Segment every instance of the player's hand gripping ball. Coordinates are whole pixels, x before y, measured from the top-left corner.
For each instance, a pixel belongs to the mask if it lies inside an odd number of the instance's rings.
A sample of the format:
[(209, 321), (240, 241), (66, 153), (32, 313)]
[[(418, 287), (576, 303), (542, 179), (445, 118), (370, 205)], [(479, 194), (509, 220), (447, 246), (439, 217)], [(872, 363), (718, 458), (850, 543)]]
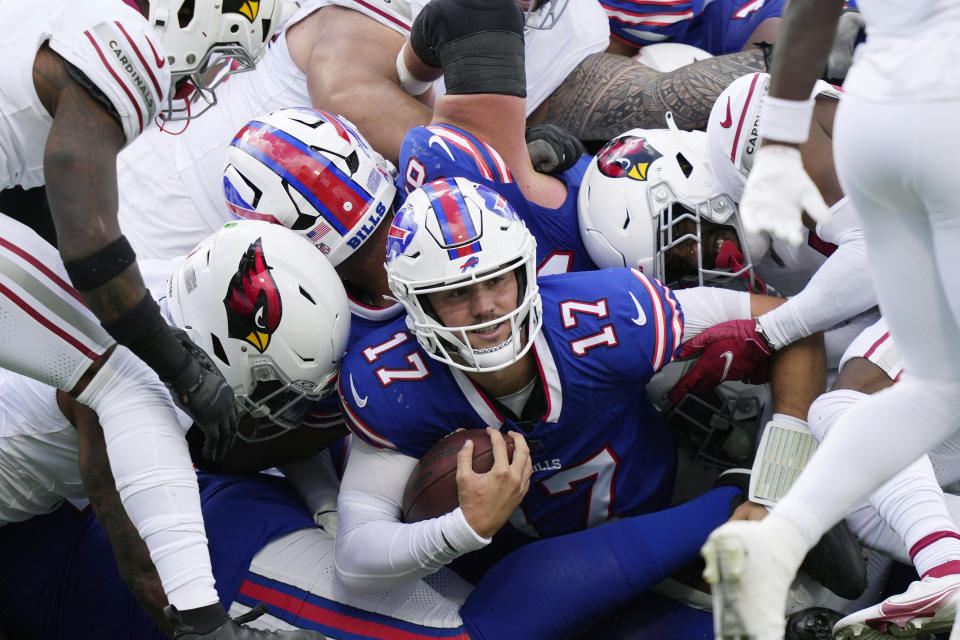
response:
[[(467, 439), (474, 442), (473, 469), (475, 473), (486, 473), (493, 467), (493, 453), (489, 435), (485, 429), (459, 429), (446, 436), (427, 451), (416, 465), (409, 478), (403, 495), (403, 518), (405, 522), (416, 522), (444, 515), (455, 509), (459, 504), (456, 476), (457, 470), (457, 453)], [(508, 461), (512, 461), (514, 446), (512, 438), (505, 437)]]

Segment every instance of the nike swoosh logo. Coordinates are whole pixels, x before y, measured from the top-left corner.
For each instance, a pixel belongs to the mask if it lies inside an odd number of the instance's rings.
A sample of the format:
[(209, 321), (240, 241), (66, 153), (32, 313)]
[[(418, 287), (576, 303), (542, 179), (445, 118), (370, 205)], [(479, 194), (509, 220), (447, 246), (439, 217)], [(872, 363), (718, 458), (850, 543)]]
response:
[(144, 36), (148, 43), (153, 54), (158, 69), (162, 69), (166, 62), (166, 59), (158, 55), (154, 46), (148, 37)]
[(719, 355), (725, 362), (722, 374), (720, 380), (721, 382), (727, 379), (728, 374), (733, 360), (733, 351), (726, 351)]
[(353, 379), (351, 373), (349, 376), (350, 388), (355, 402), (358, 408), (364, 408), (368, 401), (368, 396), (360, 397), (355, 388)]
[(720, 124), (721, 127), (726, 128), (730, 128), (733, 123), (731, 111), (731, 99), (728, 95), (726, 107), (726, 117)]
[(632, 292), (629, 292), (638, 312), (638, 316), (631, 319), (636, 325), (641, 326), (646, 325), (647, 319), (645, 313), (640, 303), (637, 299)]
[(450, 159), (455, 161), (455, 159), (445, 140), (438, 135), (434, 134), (428, 140), (428, 146), (432, 147), (435, 145), (439, 146), (446, 152)]

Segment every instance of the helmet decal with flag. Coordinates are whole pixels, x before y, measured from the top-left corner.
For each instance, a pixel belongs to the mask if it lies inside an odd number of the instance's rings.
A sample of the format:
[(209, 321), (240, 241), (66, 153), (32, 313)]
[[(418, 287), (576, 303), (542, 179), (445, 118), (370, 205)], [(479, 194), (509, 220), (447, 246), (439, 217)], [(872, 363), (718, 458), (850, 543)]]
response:
[(169, 93), (166, 109), (161, 111), (160, 119), (170, 121), (185, 120), (199, 115), (216, 103), (215, 89), (231, 75), (251, 70), (262, 55), (269, 39), (297, 7), (293, 0), (150, 0), (148, 19), (158, 37), (170, 69), (174, 87)]
[[(542, 326), (542, 308), (536, 278), (536, 244), (532, 235), (504, 198), (490, 189), (462, 178), (449, 178), (428, 183), (413, 191), (395, 216), (387, 237), (387, 275), (389, 288), (407, 311), (407, 326), (430, 356), (459, 369), (476, 372), (495, 371), (516, 362), (530, 349)], [(513, 272), (517, 276), (518, 296), (516, 308), (502, 316), (476, 325), (452, 327), (443, 325), (427, 300), (428, 294), (447, 291), (500, 277)], [(510, 337), (492, 348), (472, 349), (467, 333), (501, 324), (509, 323)]]
[(742, 232), (736, 204), (721, 188), (711, 169), (706, 148), (706, 135), (699, 131), (680, 131), (668, 113), (668, 129), (634, 129), (616, 138), (602, 148), (584, 175), (578, 199), (578, 220), (582, 239), (592, 260), (600, 267), (626, 266), (637, 268), (674, 287), (708, 283), (723, 284), (737, 278), (744, 278), (752, 288), (754, 280), (749, 247)]
[(354, 253), (370, 237), (392, 210), (396, 190), (392, 165), (376, 152), (347, 120), (317, 109), (303, 107), (278, 110), (250, 121), (235, 135), (228, 149), (223, 184), (226, 205), (236, 217), (282, 224), (305, 236), (325, 254), (335, 266)]
[(274, 437), (299, 426), (306, 412), (334, 389), (340, 361), (348, 343), (350, 315), (344, 288), (332, 266), (305, 238), (284, 227), (260, 221), (232, 221), (206, 239), (180, 263), (168, 283), (170, 317), (211, 357), (235, 392), (239, 410), (253, 419), (241, 423), (240, 436), (250, 441)]

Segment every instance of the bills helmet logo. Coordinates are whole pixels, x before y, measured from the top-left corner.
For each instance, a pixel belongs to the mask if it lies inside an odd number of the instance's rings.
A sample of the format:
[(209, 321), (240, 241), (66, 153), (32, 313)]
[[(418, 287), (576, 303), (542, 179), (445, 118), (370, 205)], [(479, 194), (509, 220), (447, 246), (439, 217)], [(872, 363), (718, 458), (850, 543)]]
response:
[(245, 340), (261, 353), (267, 349), (271, 336), (278, 328), (282, 315), (282, 304), (277, 285), (270, 272), (271, 268), (266, 262), (262, 246), (262, 239), (258, 238), (247, 249), (239, 262), (238, 271), (233, 275), (226, 295), (223, 301), (226, 311), (228, 323), (228, 337)]
[(634, 136), (625, 136), (613, 140), (606, 144), (596, 156), (596, 161), (599, 169), (604, 175), (615, 178), (626, 177), (640, 181), (647, 181), (647, 174), (650, 164), (662, 157), (661, 153), (651, 146), (646, 139)]
[(492, 189), (477, 189), (477, 194), (480, 195), (488, 209), (502, 217), (511, 220), (520, 220), (514, 209), (509, 204), (505, 198)]
[(461, 274), (470, 268), (475, 268), (479, 263), (479, 258), (475, 256), (470, 256), (460, 267)]
[(222, 7), (222, 14), (233, 13), (237, 13), (243, 15), (249, 22), (253, 23), (258, 16), (260, 0), (225, 0)]
[(399, 209), (395, 215), (387, 234), (386, 247), (387, 261), (389, 262), (406, 251), (416, 232), (419, 226), (414, 219), (413, 211), (411, 207), (405, 206)]

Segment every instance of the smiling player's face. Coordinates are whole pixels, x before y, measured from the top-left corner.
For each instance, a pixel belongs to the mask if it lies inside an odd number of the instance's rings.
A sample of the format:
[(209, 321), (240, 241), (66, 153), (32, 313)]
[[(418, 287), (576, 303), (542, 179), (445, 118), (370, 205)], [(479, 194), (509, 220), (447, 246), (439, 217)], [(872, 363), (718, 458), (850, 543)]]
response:
[[(489, 322), (505, 316), (516, 309), (518, 297), (518, 283), (514, 272), (508, 272), (487, 280), (445, 291), (428, 294), (427, 298), (442, 324), (448, 327), (463, 327)], [(498, 323), (467, 332), (467, 336), (473, 349), (482, 349), (501, 344), (510, 337), (511, 327), (508, 319)]]

